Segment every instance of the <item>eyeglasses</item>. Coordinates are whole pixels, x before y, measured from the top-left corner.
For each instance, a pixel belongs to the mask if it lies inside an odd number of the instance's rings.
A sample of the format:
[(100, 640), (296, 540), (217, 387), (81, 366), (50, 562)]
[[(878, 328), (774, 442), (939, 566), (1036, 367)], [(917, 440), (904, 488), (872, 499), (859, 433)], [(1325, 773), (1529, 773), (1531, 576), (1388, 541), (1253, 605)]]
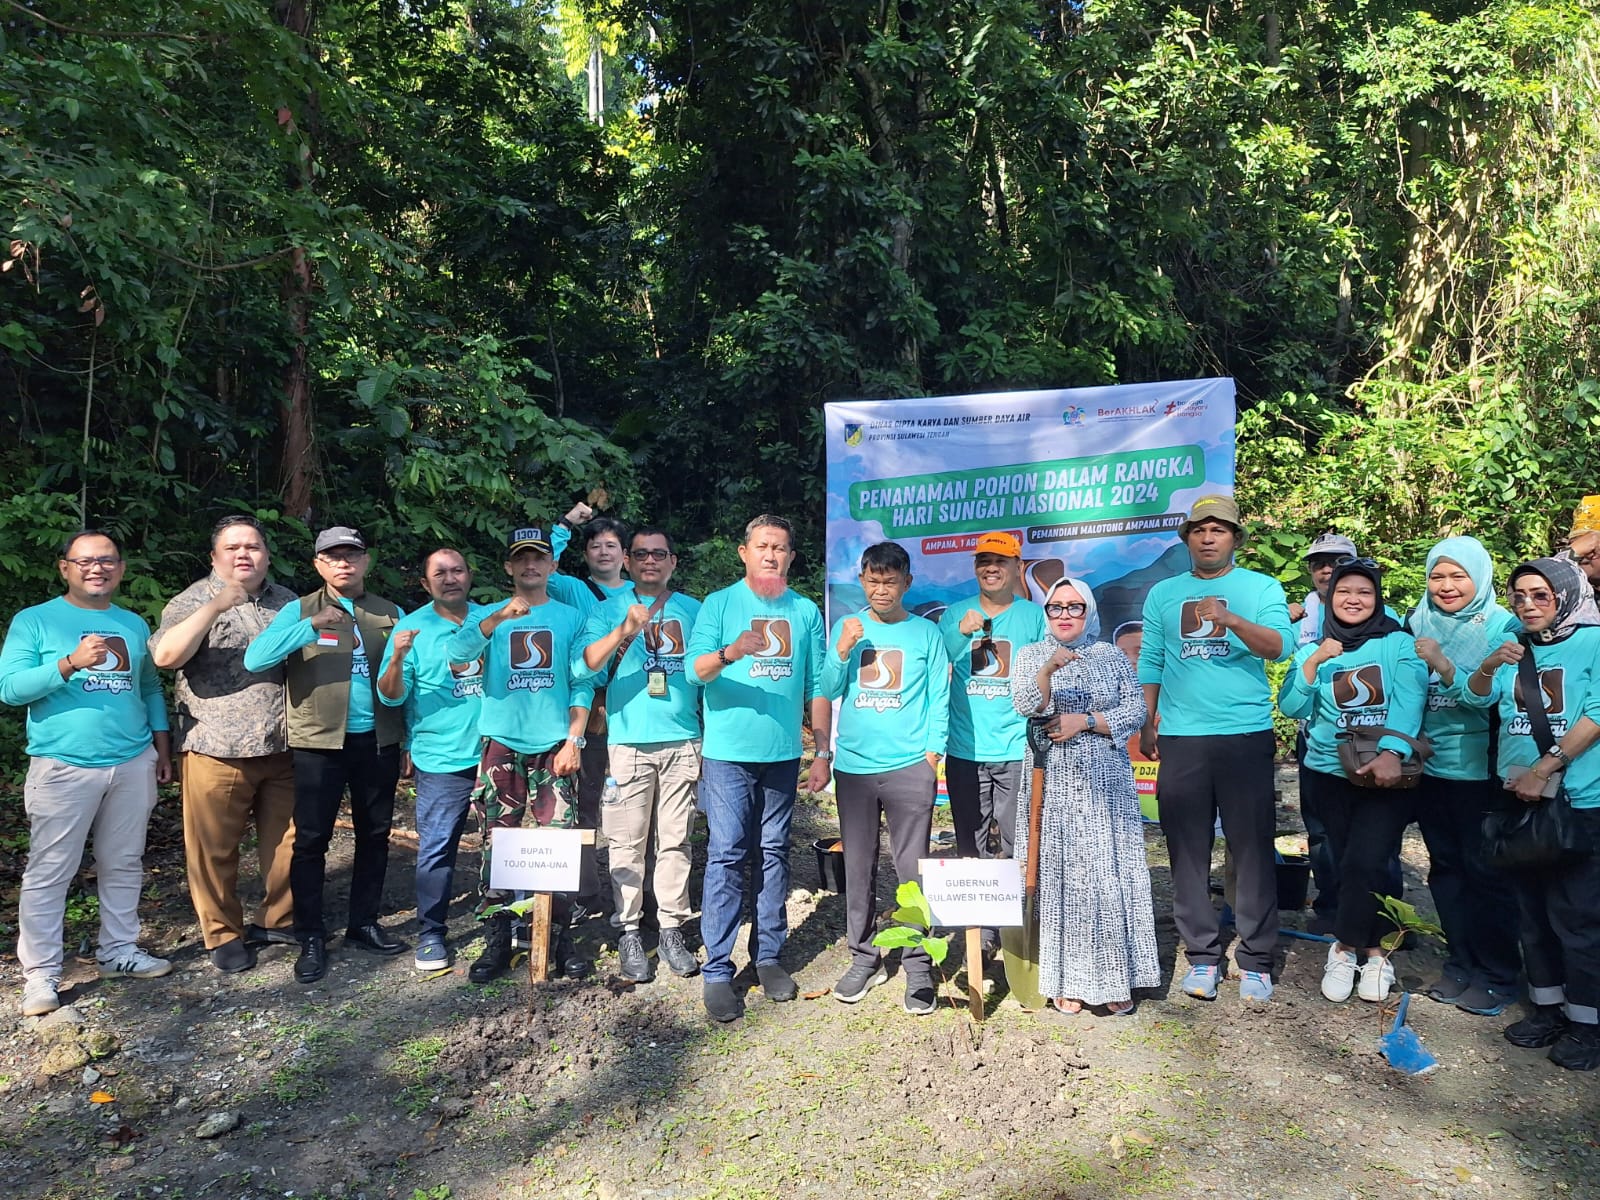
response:
[(632, 559), (639, 561), (664, 561), (671, 556), (671, 550), (656, 548), (649, 549), (636, 549), (629, 552)]
[(1045, 614), (1054, 620), (1063, 617), (1079, 618), (1087, 613), (1087, 605), (1081, 602), (1072, 602), (1070, 603), (1051, 603), (1044, 606)]
[(1543, 608), (1553, 605), (1557, 598), (1553, 593), (1545, 590), (1536, 590), (1527, 592), (1515, 591), (1510, 593), (1510, 601), (1513, 608), (1532, 606)]
[(91, 557), (67, 558), (63, 560), (73, 565), (80, 571), (85, 572), (94, 567), (98, 567), (109, 570), (119, 565), (123, 560), (117, 556), (95, 556)]
[(367, 552), (364, 550), (352, 549), (334, 550), (320, 553), (316, 556), (327, 562), (334, 563), (350, 563), (366, 556)]

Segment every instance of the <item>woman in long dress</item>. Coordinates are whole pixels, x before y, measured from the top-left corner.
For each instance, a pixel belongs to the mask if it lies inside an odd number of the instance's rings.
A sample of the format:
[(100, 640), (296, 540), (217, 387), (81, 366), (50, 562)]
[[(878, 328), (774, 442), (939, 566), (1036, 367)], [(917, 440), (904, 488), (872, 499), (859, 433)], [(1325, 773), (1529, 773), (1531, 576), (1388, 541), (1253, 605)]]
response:
[[(1047, 755), (1039, 857), (1040, 990), (1061, 1012), (1077, 1013), (1086, 1005), (1105, 1005), (1114, 1015), (1134, 1012), (1133, 989), (1158, 986), (1160, 976), (1150, 885), (1139, 806), (1126, 742), (1145, 722), (1146, 706), (1129, 661), (1114, 646), (1093, 640), (1099, 622), (1093, 594), (1083, 581), (1069, 578), (1056, 582), (1044, 600), (1048, 637), (1018, 650), (1013, 669), (1013, 701), (1018, 712), (1029, 717), (1050, 714), (1052, 747)], [(1029, 804), (1018, 803), (1015, 856), (1027, 855)]]

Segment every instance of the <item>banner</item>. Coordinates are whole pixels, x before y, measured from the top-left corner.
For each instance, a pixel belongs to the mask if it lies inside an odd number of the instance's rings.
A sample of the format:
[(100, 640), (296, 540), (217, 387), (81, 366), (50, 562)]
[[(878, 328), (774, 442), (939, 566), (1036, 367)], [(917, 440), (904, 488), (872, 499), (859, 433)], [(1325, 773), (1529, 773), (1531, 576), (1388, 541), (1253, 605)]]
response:
[(896, 540), (910, 553), (915, 581), (905, 603), (914, 611), (936, 621), (950, 602), (977, 594), (972, 555), (979, 533), (1009, 531), (1023, 541), (1023, 591), (1037, 603), (1064, 574), (1085, 579), (1095, 591), (1105, 640), (1124, 622), (1138, 618), (1146, 591), (1157, 580), (1189, 569), (1188, 556), (1175, 533), (1191, 502), (1203, 494), (1234, 491), (1234, 385), (1228, 378), (1108, 387), (827, 404), (824, 412), (828, 470), (827, 605), (830, 623), (866, 603), (856, 575), (861, 551), (878, 541)]

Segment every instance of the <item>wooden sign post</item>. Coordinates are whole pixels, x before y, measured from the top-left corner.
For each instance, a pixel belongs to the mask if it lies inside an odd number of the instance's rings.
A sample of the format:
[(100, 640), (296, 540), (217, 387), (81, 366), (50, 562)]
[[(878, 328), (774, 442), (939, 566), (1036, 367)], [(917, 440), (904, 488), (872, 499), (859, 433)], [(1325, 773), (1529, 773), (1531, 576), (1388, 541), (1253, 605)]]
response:
[(1023, 894), (1020, 865), (1012, 859), (924, 859), (919, 861), (920, 882), (936, 926), (965, 927), (965, 947), (968, 977), (968, 1004), (975, 1020), (982, 1021), (985, 1015), (982, 933), (983, 928), (1005, 928), (1021, 926)]
[(537, 983), (549, 979), (549, 943), (552, 920), (553, 894), (578, 892), (583, 848), (595, 845), (596, 833), (594, 829), (503, 828), (490, 829), (491, 887), (498, 891), (523, 891), (532, 893), (533, 904), (528, 912), (530, 939), (528, 965), (530, 982)]

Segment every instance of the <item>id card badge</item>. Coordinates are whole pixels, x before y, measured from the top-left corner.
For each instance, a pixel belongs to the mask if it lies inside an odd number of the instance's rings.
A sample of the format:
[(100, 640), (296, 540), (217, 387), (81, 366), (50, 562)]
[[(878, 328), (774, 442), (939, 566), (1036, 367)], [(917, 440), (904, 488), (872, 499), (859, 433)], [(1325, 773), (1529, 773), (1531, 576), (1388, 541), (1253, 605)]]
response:
[(668, 695), (667, 678), (666, 672), (660, 666), (649, 669), (647, 676), (647, 695), (656, 698), (663, 698)]

